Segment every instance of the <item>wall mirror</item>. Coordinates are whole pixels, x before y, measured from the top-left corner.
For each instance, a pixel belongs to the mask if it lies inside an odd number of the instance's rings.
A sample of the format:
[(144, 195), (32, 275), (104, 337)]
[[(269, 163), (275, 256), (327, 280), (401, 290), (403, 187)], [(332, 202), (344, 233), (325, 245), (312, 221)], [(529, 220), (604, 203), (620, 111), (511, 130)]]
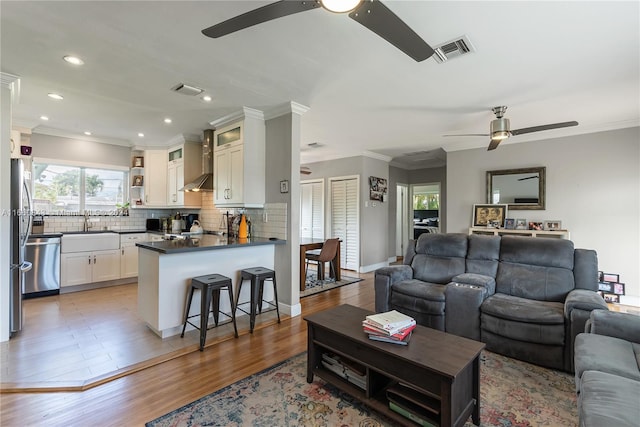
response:
[(492, 204), (508, 204), (508, 210), (545, 210), (545, 167), (534, 167), (532, 168), (527, 168), (487, 171), (487, 203)]

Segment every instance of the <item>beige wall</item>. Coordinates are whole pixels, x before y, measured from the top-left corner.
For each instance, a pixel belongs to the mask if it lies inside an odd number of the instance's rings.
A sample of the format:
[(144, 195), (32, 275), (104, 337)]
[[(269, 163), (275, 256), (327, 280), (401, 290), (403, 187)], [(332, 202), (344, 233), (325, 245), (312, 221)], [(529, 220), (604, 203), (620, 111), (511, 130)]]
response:
[(626, 283), (628, 297), (622, 297), (621, 302), (640, 306), (640, 159), (640, 127), (517, 144), (504, 144), (494, 151), (489, 152), (484, 149), (467, 150), (447, 153), (447, 232), (466, 232), (471, 222), (472, 204), (486, 202), (485, 175), (487, 170), (540, 166), (546, 166), (546, 210), (522, 211), (510, 211), (508, 217), (532, 220), (561, 220), (563, 227), (569, 230), (576, 247), (594, 249), (598, 252), (599, 268), (607, 272), (619, 273), (621, 281)]

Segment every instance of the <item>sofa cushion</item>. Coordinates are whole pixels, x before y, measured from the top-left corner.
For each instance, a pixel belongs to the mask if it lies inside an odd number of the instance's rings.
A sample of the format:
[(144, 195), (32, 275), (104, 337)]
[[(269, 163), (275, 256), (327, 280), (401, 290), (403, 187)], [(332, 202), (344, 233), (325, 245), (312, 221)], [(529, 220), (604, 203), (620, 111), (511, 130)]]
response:
[(594, 370), (605, 372), (638, 381), (640, 381), (640, 345), (632, 342), (609, 336), (590, 333), (582, 333), (577, 335), (574, 345), (574, 362), (577, 390), (581, 389), (581, 378), (584, 372)]
[(608, 426), (625, 427), (637, 426), (640, 419), (640, 407), (639, 403), (640, 389), (640, 382), (617, 376), (608, 373), (595, 371), (585, 371), (582, 378), (582, 389), (579, 395), (578, 406), (580, 427), (597, 427)]
[(500, 236), (470, 235), (468, 238), (468, 250), (466, 258), (466, 272), (488, 276), (495, 278), (497, 273), (500, 250)]
[(414, 271), (413, 277), (422, 281), (443, 284), (449, 283), (454, 276), (465, 272), (465, 259), (467, 251), (467, 236), (462, 234), (422, 234), (416, 244), (416, 254), (413, 259), (411, 265)]
[(481, 328), (496, 335), (516, 340), (541, 344), (563, 346), (565, 339), (565, 331), (563, 311), (563, 305), (558, 303), (530, 300), (503, 294), (496, 294), (486, 299), (481, 306)]

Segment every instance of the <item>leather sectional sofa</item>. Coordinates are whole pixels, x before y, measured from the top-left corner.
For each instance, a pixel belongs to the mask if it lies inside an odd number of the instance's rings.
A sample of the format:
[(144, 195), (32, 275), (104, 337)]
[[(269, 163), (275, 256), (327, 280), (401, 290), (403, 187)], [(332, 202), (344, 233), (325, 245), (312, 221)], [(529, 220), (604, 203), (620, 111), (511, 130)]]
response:
[(640, 426), (640, 316), (626, 313), (599, 310), (595, 310), (591, 314), (584, 333), (577, 335), (575, 342), (575, 380), (578, 399), (579, 427), (587, 427), (616, 426), (617, 427)]
[(553, 238), (451, 234), (423, 234), (415, 241), (411, 241), (402, 265), (395, 265), (378, 269), (375, 273), (375, 308), (378, 313), (395, 309), (413, 317), (420, 324), (486, 343), (488, 350), (550, 368), (573, 372), (573, 345), (575, 337), (583, 331), (592, 309), (608, 310), (607, 305), (598, 294), (598, 268), (596, 251), (574, 248), (573, 241)]

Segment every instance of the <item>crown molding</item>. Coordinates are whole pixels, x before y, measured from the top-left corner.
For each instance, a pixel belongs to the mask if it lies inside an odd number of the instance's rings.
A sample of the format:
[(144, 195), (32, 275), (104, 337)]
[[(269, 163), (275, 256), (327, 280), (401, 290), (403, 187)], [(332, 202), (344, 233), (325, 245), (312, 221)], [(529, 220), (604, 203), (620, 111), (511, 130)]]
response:
[(246, 118), (251, 118), (260, 120), (264, 120), (264, 113), (259, 110), (247, 107), (244, 107), (240, 110), (235, 112), (221, 118), (209, 122), (209, 124), (215, 128), (218, 128)]
[(10, 74), (11, 73), (0, 72), (0, 85), (3, 87), (11, 89), (13, 84), (20, 81), (20, 77), (16, 75)]
[(264, 116), (264, 120), (269, 120), (287, 114), (296, 114), (300, 115), (304, 114), (311, 108), (302, 104), (293, 101), (280, 105), (265, 111)]
[(387, 162), (390, 162), (392, 159), (392, 157), (369, 151), (362, 151), (362, 156), (371, 158)]
[(78, 134), (54, 128), (42, 126), (41, 125), (31, 130), (32, 134), (39, 134), (66, 138), (100, 143), (120, 146), (129, 147), (133, 145), (131, 141), (122, 139), (98, 137), (94, 136), (89, 136), (82, 134)]

